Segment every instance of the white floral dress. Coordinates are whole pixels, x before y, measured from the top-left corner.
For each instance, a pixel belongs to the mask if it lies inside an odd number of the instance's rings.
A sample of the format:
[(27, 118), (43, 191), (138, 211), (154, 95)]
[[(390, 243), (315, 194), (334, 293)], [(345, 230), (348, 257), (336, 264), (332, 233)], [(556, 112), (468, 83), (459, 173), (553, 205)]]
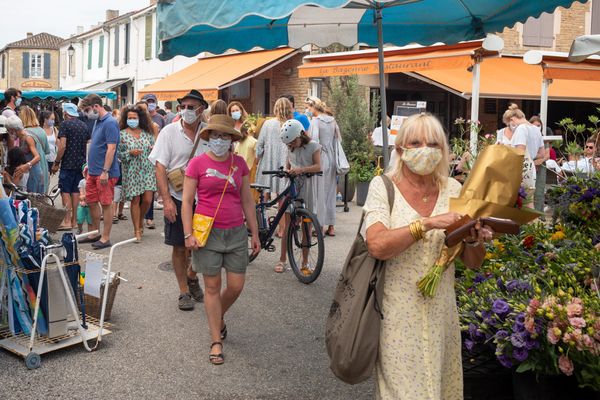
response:
[[(376, 398), (400, 400), (463, 400), (463, 391), (460, 330), (454, 288), (454, 264), (445, 271), (435, 297), (430, 299), (424, 298), (417, 289), (417, 282), (423, 277), (438, 258), (444, 241), (443, 230), (433, 230), (426, 233), (425, 238), (387, 262), (383, 298), (383, 319), (380, 334), (379, 356), (376, 367)], [(405, 226), (421, 217), (405, 200), (399, 190), (395, 187), (395, 200), (391, 219), (385, 186), (381, 178), (375, 178), (371, 183), (365, 206), (367, 228), (379, 221), (390, 230)], [(446, 185), (440, 192), (432, 216), (449, 212), (449, 197), (458, 197), (461, 187), (456, 180), (449, 178)]]

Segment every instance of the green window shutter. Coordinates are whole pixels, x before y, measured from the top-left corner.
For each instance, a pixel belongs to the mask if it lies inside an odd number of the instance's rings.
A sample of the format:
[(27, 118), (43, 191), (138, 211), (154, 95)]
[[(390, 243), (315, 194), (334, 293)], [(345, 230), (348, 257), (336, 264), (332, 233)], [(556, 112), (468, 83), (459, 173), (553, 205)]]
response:
[(88, 63), (87, 68), (88, 70), (92, 68), (92, 59), (93, 43), (91, 39), (88, 42)]
[(148, 60), (152, 58), (152, 15), (147, 15), (145, 21), (145, 59)]
[(120, 50), (119, 46), (119, 42), (120, 26), (117, 25), (115, 28), (114, 35), (115, 41), (114, 60), (114, 65), (117, 66), (119, 65), (119, 54)]
[(23, 55), (23, 71), (22, 75), (25, 79), (29, 78), (30, 60), (30, 53), (28, 52), (24, 52)]
[(101, 35), (99, 39), (99, 56), (98, 67), (101, 68), (102, 68), (103, 64), (104, 48), (104, 35)]
[(44, 79), (50, 79), (51, 69), (51, 54), (49, 53), (44, 53), (43, 56), (44, 61), (42, 62), (44, 63), (43, 68), (43, 75)]
[[(155, 45), (155, 57), (157, 58), (159, 54), (160, 42), (158, 34), (158, 29), (156, 30)], [(158, 25), (158, 18), (156, 22)]]

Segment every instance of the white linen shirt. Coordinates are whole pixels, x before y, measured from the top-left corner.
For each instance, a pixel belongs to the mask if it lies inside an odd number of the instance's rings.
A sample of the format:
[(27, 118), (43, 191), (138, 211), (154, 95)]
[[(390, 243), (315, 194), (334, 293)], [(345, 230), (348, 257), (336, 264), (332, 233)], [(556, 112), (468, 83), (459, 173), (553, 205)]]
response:
[[(157, 162), (165, 167), (168, 173), (176, 169), (184, 167), (187, 165), (190, 154), (192, 151), (194, 142), (185, 134), (181, 120), (167, 125), (162, 129), (148, 158), (155, 166)], [(194, 156), (198, 156), (208, 151), (208, 142), (200, 138), (200, 141)], [(169, 191), (172, 197), (178, 200), (182, 201), (182, 191), (176, 192), (169, 182)], [(197, 135), (199, 134), (200, 130), (206, 126), (205, 122), (200, 124)]]

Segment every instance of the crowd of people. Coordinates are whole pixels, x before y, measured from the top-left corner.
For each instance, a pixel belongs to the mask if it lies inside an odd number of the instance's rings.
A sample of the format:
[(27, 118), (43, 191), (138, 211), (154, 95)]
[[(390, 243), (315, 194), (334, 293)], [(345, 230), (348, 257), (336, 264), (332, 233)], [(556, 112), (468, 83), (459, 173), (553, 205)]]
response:
[[(175, 114), (168, 103), (163, 111), (155, 94), (147, 93), (136, 103), (112, 111), (97, 94), (90, 94), (76, 103), (64, 102), (57, 111), (41, 110), (37, 113), (30, 106), (22, 104), (21, 91), (10, 89), (5, 92), (7, 106), (2, 112), (0, 126), (6, 126), (5, 146), (8, 150), (3, 174), (7, 183), (14, 183), (30, 193), (48, 193), (51, 175), (57, 174), (63, 207), (68, 211), (59, 230), (98, 231), (96, 235), (82, 240), (98, 250), (110, 247), (112, 224), (128, 218), (123, 213), (124, 202), (128, 204), (135, 242), (143, 242), (144, 228), (154, 229), (154, 203), (159, 198), (164, 211), (164, 242), (171, 247), (171, 256), (179, 291), (178, 306), (179, 310), (192, 310), (196, 302), (204, 302), (213, 341), (210, 350), (210, 362), (220, 364), (224, 361), (222, 341), (228, 336), (224, 316), (243, 290), (248, 259), (248, 231), (253, 252), (260, 251), (255, 206), (258, 197), (249, 185), (256, 181), (265, 185), (267, 195), (274, 199), (286, 189), (286, 181), (261, 172), (285, 168), (295, 174), (323, 172), (306, 179), (301, 186), (301, 196), (309, 209), (317, 216), (326, 235), (335, 236), (336, 169), (336, 147), (341, 138), (339, 128), (329, 108), (319, 98), (307, 98), (305, 112), (296, 112), (293, 95), (282, 96), (275, 101), (272, 118), (251, 119), (241, 102), (217, 100), (209, 105), (200, 92), (194, 89), (179, 99)], [(273, 270), (280, 273), (287, 270), (285, 240), (289, 218), (282, 221), (278, 234), (282, 238), (281, 257)], [(201, 223), (204, 217), (212, 220), (210, 232), (200, 244)], [(220, 269), (226, 269), (227, 284), (222, 289)], [(197, 275), (202, 274), (204, 292)]]

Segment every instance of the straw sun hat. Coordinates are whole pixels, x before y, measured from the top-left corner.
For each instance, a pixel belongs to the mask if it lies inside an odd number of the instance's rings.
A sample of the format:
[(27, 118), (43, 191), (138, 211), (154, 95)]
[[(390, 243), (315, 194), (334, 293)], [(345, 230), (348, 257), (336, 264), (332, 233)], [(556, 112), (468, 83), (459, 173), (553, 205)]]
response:
[(232, 135), (232, 141), (238, 141), (242, 139), (242, 134), (234, 128), (235, 124), (235, 120), (228, 115), (220, 114), (214, 114), (210, 119), (207, 126), (200, 131), (200, 136), (203, 140), (208, 141), (209, 137), (211, 131), (216, 131)]

